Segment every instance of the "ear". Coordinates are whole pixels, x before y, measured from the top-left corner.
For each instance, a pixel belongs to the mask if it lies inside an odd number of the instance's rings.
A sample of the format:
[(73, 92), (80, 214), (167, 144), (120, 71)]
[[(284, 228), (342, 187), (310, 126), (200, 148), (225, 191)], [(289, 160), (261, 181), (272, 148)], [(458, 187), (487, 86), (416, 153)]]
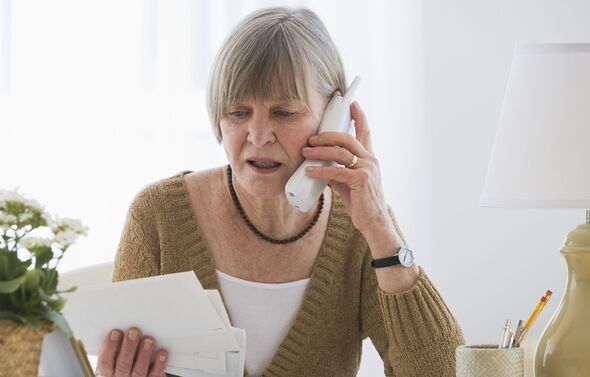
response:
[(335, 96), (342, 96), (341, 91), (338, 89), (336, 89), (332, 95), (332, 97)]

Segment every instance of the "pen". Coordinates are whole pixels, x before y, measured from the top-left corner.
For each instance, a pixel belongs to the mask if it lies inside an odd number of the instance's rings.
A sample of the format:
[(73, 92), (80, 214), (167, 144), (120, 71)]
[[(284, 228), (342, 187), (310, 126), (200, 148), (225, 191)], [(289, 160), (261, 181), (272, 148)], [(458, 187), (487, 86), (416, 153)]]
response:
[(511, 329), (510, 331), (510, 335), (507, 344), (504, 348), (513, 348), (514, 338), (515, 338), (515, 334)]
[(510, 319), (507, 319), (505, 323), (503, 331), (500, 342), (498, 348), (506, 348), (508, 347), (508, 343), (510, 339), (510, 331), (511, 333), (510, 324)]
[(547, 290), (544, 296), (541, 297), (539, 302), (533, 311), (531, 315), (527, 321), (521, 334), (516, 345), (520, 345), (523, 341), (535, 320), (548, 301), (552, 294), (552, 290)]
[(518, 340), (523, 330), (523, 320), (519, 320), (517, 324), (517, 326), (515, 330), (514, 337), (512, 344), (512, 347), (518, 347), (519, 345)]

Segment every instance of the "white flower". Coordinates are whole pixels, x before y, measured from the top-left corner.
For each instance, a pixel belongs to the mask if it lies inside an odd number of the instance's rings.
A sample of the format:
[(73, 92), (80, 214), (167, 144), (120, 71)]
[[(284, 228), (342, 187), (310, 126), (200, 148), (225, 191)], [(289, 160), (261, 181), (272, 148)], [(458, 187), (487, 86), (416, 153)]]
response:
[(54, 226), (54, 222), (53, 218), (51, 214), (45, 211), (43, 211), (42, 216), (45, 219), (47, 223), (47, 227), (51, 228)]
[(66, 231), (59, 232), (55, 237), (55, 241), (59, 243), (64, 246), (68, 246), (74, 243), (78, 237), (77, 233), (71, 230), (64, 230)]
[(16, 216), (12, 215), (8, 215), (1, 212), (0, 213), (0, 223), (6, 223), (8, 226), (16, 223)]
[(20, 246), (28, 249), (29, 248), (33, 246), (49, 246), (49, 247), (53, 244), (53, 240), (48, 238), (34, 237), (26, 237), (18, 241)]
[(63, 218), (62, 217), (61, 222), (63, 225), (67, 225), (68, 228), (73, 229), (77, 229), (82, 227), (81, 221), (76, 219), (70, 218)]
[(80, 220), (72, 218), (62, 218), (60, 219), (56, 219), (54, 223), (54, 228), (56, 229), (63, 226), (63, 231), (69, 230), (77, 234), (86, 236), (89, 228), (87, 226), (83, 226)]
[[(43, 212), (44, 208), (38, 201), (34, 199), (30, 199), (26, 198), (18, 192), (18, 186), (14, 191), (8, 190), (4, 190), (0, 189), (0, 205), (8, 201), (15, 201), (19, 202), (23, 204), (31, 209), (36, 210)], [(27, 215), (25, 218), (26, 219), (30, 218)]]
[(24, 202), (26, 199), (21, 195), (17, 192), (19, 187), (18, 187), (13, 190), (14, 191), (0, 189), (0, 203), (7, 201), (17, 201)]
[(44, 208), (37, 200), (33, 199), (24, 199), (23, 202), (24, 204), (40, 211), (41, 213), (44, 209)]

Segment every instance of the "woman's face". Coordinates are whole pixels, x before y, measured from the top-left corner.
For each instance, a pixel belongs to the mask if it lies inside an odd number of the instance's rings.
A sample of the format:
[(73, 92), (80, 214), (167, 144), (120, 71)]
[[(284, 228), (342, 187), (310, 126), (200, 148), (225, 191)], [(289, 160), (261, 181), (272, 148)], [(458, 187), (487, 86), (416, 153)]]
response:
[(313, 90), (310, 110), (306, 110), (304, 104), (296, 101), (283, 102), (279, 101), (262, 102), (250, 100), (231, 104), (226, 107), (220, 121), (223, 144), (237, 182), (251, 195), (263, 198), (283, 194), (285, 185), (290, 177), (304, 160), (300, 150), (307, 145), (308, 138), (316, 133), (324, 111), (329, 99), (321, 95), (319, 91)]

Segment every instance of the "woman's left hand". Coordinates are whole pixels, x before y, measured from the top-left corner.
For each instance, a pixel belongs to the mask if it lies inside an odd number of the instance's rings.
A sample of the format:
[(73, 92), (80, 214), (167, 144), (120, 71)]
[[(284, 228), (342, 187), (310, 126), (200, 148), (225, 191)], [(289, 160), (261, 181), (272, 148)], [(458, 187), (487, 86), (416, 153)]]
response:
[[(347, 211), (352, 220), (353, 225), (363, 234), (376, 226), (388, 228), (391, 223), (383, 193), (378, 160), (373, 154), (369, 130), (366, 118), (358, 103), (356, 101), (351, 104), (351, 116), (355, 123), (355, 130), (356, 138), (349, 133), (331, 132), (325, 132), (309, 138), (308, 142), (310, 147), (303, 148), (302, 154), (307, 159), (334, 161), (343, 166), (314, 167), (305, 169), (308, 177), (327, 179), (329, 183), (341, 196)], [(351, 168), (345, 167), (353, 161), (353, 154), (357, 156), (357, 163)]]

